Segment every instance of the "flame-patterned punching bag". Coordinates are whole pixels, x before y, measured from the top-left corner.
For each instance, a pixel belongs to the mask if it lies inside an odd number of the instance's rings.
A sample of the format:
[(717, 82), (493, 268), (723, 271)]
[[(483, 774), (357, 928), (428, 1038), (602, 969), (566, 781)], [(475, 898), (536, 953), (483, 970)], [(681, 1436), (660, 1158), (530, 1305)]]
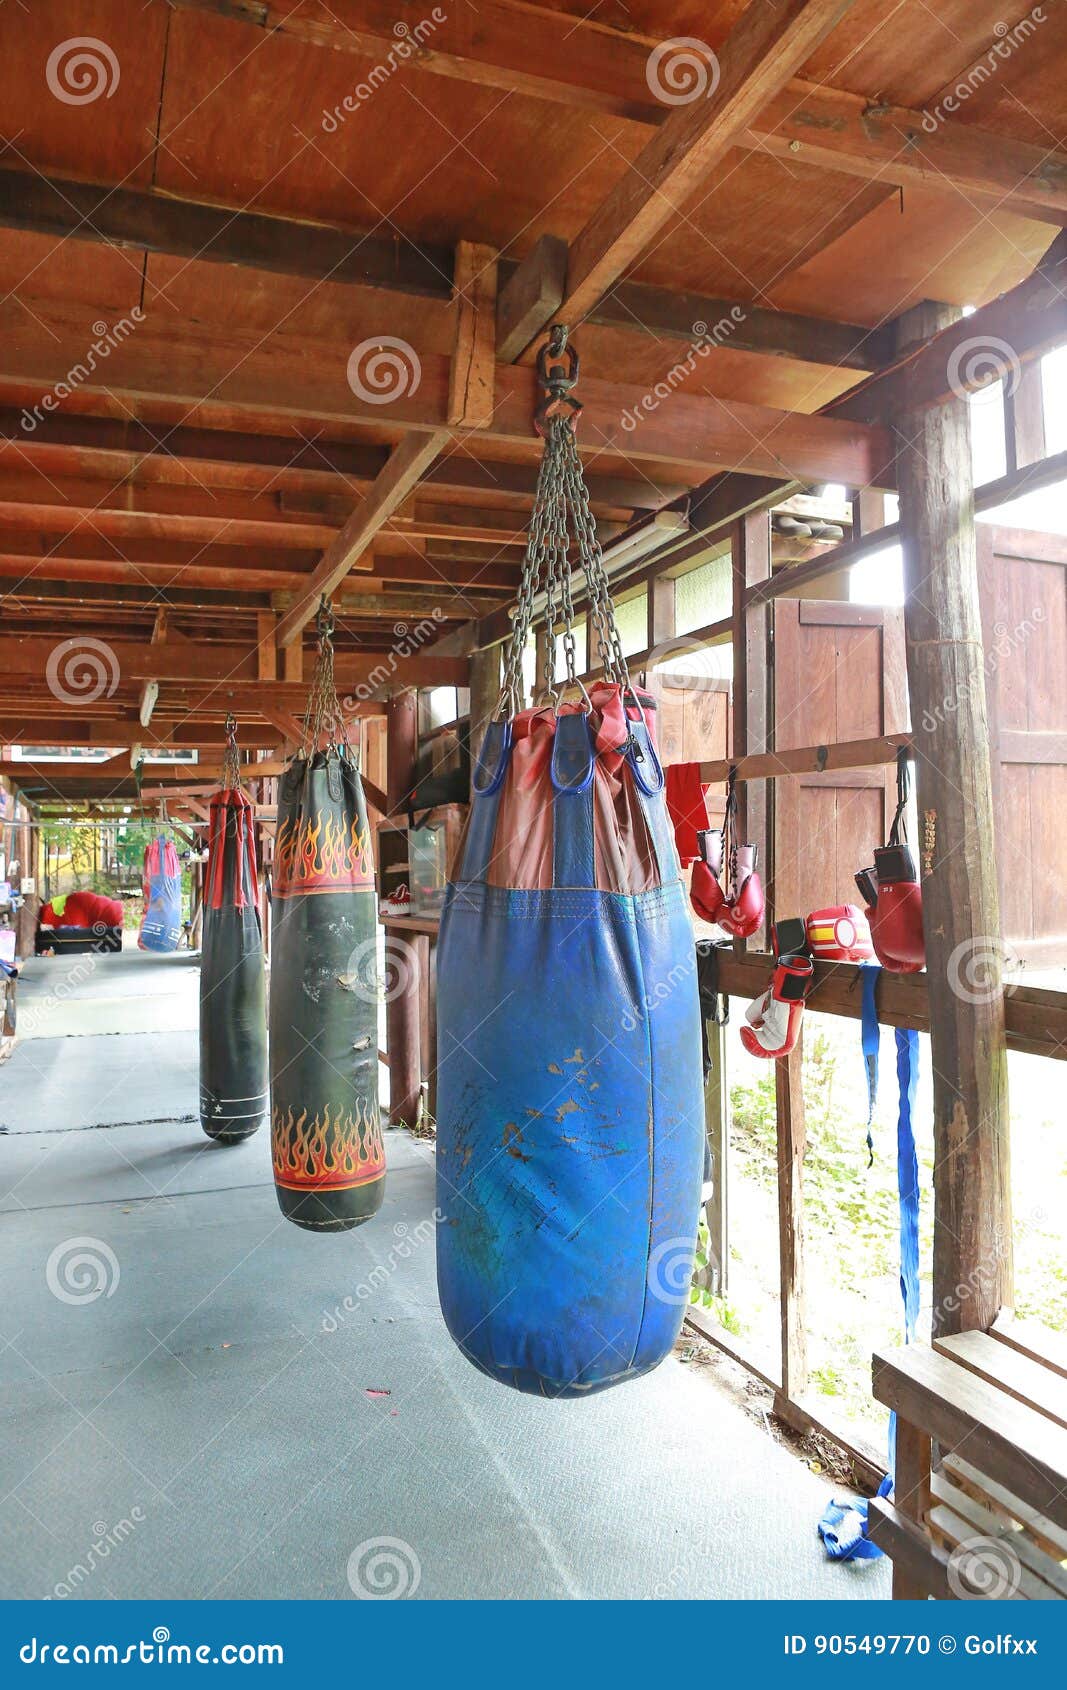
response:
[[(316, 1231), (347, 1230), (372, 1217), (383, 1200), (385, 1164), (378, 1095), (377, 924), (371, 842), (362, 786), (353, 753), (335, 729), (340, 720), (333, 683), (332, 620), (320, 612), (318, 664), (306, 723), (304, 748), (281, 777), (274, 862), (270, 1012), (271, 1122), (275, 1184), (282, 1213), (299, 1226)], [(324, 750), (318, 748), (324, 729), (336, 734)]]
[(265, 979), (256, 864), (254, 805), (240, 785), (232, 717), (227, 725), (229, 740), (222, 788), (212, 798), (210, 807), (209, 854), (204, 888), (200, 1004), (200, 1105), (202, 1129), (209, 1138), (224, 1143), (239, 1142), (256, 1132), (266, 1111), (268, 1094)]

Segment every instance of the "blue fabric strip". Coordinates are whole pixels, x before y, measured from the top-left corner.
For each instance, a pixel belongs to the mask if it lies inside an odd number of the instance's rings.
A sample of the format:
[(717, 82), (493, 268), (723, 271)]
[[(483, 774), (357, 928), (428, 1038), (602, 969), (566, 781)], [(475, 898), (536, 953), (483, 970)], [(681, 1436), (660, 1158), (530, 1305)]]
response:
[(865, 966), (862, 972), (862, 1001), (861, 1044), (867, 1074), (868, 1098), (867, 1133), (868, 1167), (873, 1166), (874, 1156), (873, 1131), (873, 1118), (877, 1100), (879, 1068), (880, 1029), (877, 1016), (876, 989), (881, 970), (877, 965)]
[(553, 794), (554, 861), (553, 876), (555, 887), (589, 888), (596, 885), (595, 867), (593, 805), (594, 749), (591, 741), (588, 718), (584, 713), (558, 717), (551, 766)]

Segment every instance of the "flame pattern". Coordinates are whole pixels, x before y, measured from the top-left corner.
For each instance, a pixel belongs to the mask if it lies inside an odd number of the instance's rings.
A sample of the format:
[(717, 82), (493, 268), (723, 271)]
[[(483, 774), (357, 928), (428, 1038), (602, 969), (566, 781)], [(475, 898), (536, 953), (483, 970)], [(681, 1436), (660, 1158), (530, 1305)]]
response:
[(323, 1114), (309, 1119), (306, 1107), (298, 1116), (290, 1106), (284, 1113), (276, 1106), (272, 1112), (271, 1137), (275, 1183), (290, 1190), (337, 1190), (370, 1183), (385, 1176), (385, 1155), (378, 1109), (360, 1100), (353, 1115), (338, 1109), (332, 1116), (329, 1104)]
[(298, 810), (279, 821), (275, 850), (274, 896), (281, 898), (317, 893), (369, 889), (374, 885), (369, 829), (356, 814), (348, 827), (332, 813), (320, 813), (313, 818), (305, 816)]

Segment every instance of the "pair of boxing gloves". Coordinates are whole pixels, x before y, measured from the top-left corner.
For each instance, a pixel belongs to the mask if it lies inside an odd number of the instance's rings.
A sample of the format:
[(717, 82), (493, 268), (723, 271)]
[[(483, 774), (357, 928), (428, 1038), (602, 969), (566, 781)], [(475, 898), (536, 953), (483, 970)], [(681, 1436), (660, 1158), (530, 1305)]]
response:
[(858, 963), (872, 960), (874, 954), (868, 920), (862, 911), (854, 905), (843, 905), (780, 921), (772, 926), (772, 943), (776, 964), (767, 990), (749, 1006), (739, 1035), (745, 1048), (751, 1055), (771, 1059), (787, 1056), (794, 1048), (799, 1036), (806, 999), (813, 983), (815, 960)]
[(717, 925), (734, 938), (745, 939), (755, 933), (763, 919), (765, 902), (761, 881), (756, 869), (758, 848), (754, 843), (731, 848), (729, 888), (725, 893), (720, 882), (725, 835), (719, 830), (701, 830), (697, 836), (699, 855), (693, 867), (690, 890), (691, 903), (698, 916), (710, 924)]

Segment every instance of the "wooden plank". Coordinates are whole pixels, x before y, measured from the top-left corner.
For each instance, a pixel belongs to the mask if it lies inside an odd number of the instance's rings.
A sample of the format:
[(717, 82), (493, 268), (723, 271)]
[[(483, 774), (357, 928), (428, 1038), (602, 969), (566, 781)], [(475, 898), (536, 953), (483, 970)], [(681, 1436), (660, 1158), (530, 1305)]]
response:
[(1050, 1331), (1036, 1322), (1017, 1319), (1011, 1311), (1003, 1311), (992, 1324), (991, 1333), (994, 1338), (1067, 1379), (1067, 1340), (1062, 1333)]
[(563, 298), (569, 250), (565, 241), (548, 233), (541, 235), (529, 253), (511, 272), (500, 293), (497, 309), (496, 355), (502, 363), (510, 363), (534, 340), (551, 321)]
[(774, 8), (748, 7), (734, 26), (717, 56), (718, 82), (709, 98), (693, 100), (673, 109), (608, 196), (571, 243), (565, 299), (558, 312), (559, 319), (573, 325), (600, 299), (709, 175), (774, 94), (794, 74), (849, 8), (850, 0), (783, 0)]
[(271, 611), (259, 611), (257, 615), (257, 679), (261, 681), (272, 681), (277, 679), (277, 647), (275, 641), (275, 614)]
[[(929, 1494), (931, 1451), (929, 1436), (917, 1425), (899, 1416), (896, 1425), (894, 1483), (894, 1508), (901, 1518), (909, 1522), (913, 1530), (922, 1529), (929, 1506)], [(922, 1599), (929, 1589), (923, 1582), (920, 1568), (911, 1564), (907, 1554), (894, 1558), (892, 1595), (895, 1600)]]
[(753, 148), (801, 165), (820, 165), (869, 180), (943, 187), (952, 186), (982, 201), (981, 211), (1007, 210), (1062, 226), (1067, 220), (1067, 158), (1062, 153), (955, 121), (924, 123), (923, 114), (838, 90), (828, 85), (815, 86), (796, 79), (768, 101), (744, 138)]
[(871, 1539), (893, 1561), (893, 1595), (903, 1600), (921, 1600), (930, 1595), (946, 1603), (956, 1592), (949, 1583), (949, 1554), (931, 1542), (924, 1530), (884, 1496), (873, 1496), (867, 1504), (867, 1530)]
[(1067, 1428), (1067, 1392), (1059, 1375), (1039, 1362), (997, 1341), (995, 1337), (981, 1331), (969, 1331), (959, 1334), (933, 1337), (934, 1349), (1005, 1392), (1010, 1396), (1046, 1415), (1058, 1424)]
[[(247, 644), (168, 639), (154, 646), (116, 638), (108, 642), (117, 663), (117, 685), (120, 689), (146, 679), (173, 682), (255, 683), (257, 665), (255, 648)], [(76, 647), (76, 636), (57, 642), (54, 637), (31, 636), (0, 636), (0, 674), (36, 681), (46, 693), (45, 677), (50, 658), (61, 666), (67, 651)], [(387, 676), (383, 672), (381, 684), (390, 681), (394, 685), (467, 685), (470, 667), (466, 658), (440, 657), (429, 651), (412, 657), (390, 660)], [(348, 687), (365, 683), (383, 668), (382, 653), (341, 651), (337, 654), (335, 668), (339, 686)]]
[[(808, 773), (820, 774), (831, 771), (860, 768), (894, 762), (899, 746), (911, 744), (910, 734), (898, 733), (868, 739), (760, 753), (739, 757), (733, 765), (738, 783), (758, 781)], [(725, 781), (732, 765), (729, 759), (700, 762), (701, 782), (712, 784)]]
[(727, 1295), (729, 1278), (729, 1087), (728, 1083), (725, 1028), (717, 1022), (707, 1021), (706, 1028), (710, 1059), (710, 1066), (704, 1089), (704, 1116), (706, 1137), (710, 1152), (710, 1191), (706, 1193), (703, 1205), (709, 1236), (709, 1261), (713, 1279), (712, 1290), (719, 1296)]
[[(497, 278), (496, 254), (494, 248), (461, 240), (456, 247), (454, 286), (455, 331), (450, 380), (447, 419), (451, 427), (486, 428), (493, 416), (495, 353), (495, 325)], [(463, 512), (455, 512), (460, 525), (464, 521)]]
[(379, 234), (255, 212), (111, 184), (94, 184), (5, 169), (0, 170), (0, 226), (48, 235), (286, 274), (387, 289), (405, 294), (447, 300), (452, 257), (449, 247), (415, 243)]
[(310, 550), (327, 545), (337, 537), (334, 525), (251, 519), (236, 519), (220, 516), (138, 511), (97, 505), (91, 508), (73, 508), (60, 504), (0, 501), (0, 532), (28, 531), (44, 534), (59, 534), (82, 543), (99, 536), (118, 540), (154, 538), (200, 544)]
[(1004, 1518), (1018, 1521), (1037, 1545), (1056, 1562), (1067, 1561), (1067, 1532), (1025, 1503), (956, 1452), (944, 1456), (941, 1468), (956, 1486), (999, 1513)]
[[(904, 568), (907, 666), (917, 775), (923, 917), (930, 996), (934, 1113), (934, 1181), (933, 1302), (947, 1330), (987, 1326), (1012, 1299), (1011, 1207), (1004, 999), (997, 950), (1001, 928), (994, 847), (992, 781), (974, 520), (969, 406), (963, 397), (934, 408), (902, 409), (897, 425), (908, 446), (900, 460), (900, 514)], [(901, 320), (901, 351), (944, 320), (941, 309), (918, 309)], [(976, 955), (992, 962), (982, 991), (961, 991), (958, 984)], [(973, 1289), (967, 1301), (955, 1295), (960, 1283)]]
[(279, 621), (275, 637), (280, 648), (290, 646), (314, 615), (322, 596), (330, 598), (353, 568), (370, 566), (367, 550), (377, 532), (418, 482), (423, 472), (437, 456), (449, 437), (446, 431), (435, 431), (428, 435), (412, 434), (394, 449), (387, 464), (364, 499), (328, 547), (306, 586), (298, 592), (292, 606)]
[(931, 1480), (930, 1528), (951, 1546), (973, 1546), (975, 1566), (957, 1560), (957, 1566), (986, 1587), (985, 1594), (991, 1599), (1053, 1600), (1067, 1598), (1067, 1572), (1049, 1555), (1029, 1541), (1025, 1533), (941, 1475), (934, 1475)]
[(1062, 1527), (1067, 1526), (1067, 1431), (935, 1353), (917, 1345), (875, 1354), (873, 1365), (873, 1395), (911, 1425), (920, 1426), (949, 1451), (959, 1448), (981, 1470), (990, 1472), (1011, 1491)]
[(787, 1397), (800, 1398), (808, 1386), (805, 1293), (805, 1226), (803, 1188), (803, 1162), (806, 1145), (806, 1131), (802, 1071), (803, 1030), (791, 1054), (775, 1063), (776, 1139), (778, 1206), (782, 1393)]
[[(587, 322), (630, 331), (639, 326), (644, 333), (697, 345), (708, 342), (729, 345), (730, 349), (861, 371), (875, 371), (892, 359), (891, 331), (765, 308), (743, 300), (704, 296), (690, 292), (676, 292), (642, 283), (621, 280), (589, 311)], [(547, 324), (553, 312), (541, 320)]]

